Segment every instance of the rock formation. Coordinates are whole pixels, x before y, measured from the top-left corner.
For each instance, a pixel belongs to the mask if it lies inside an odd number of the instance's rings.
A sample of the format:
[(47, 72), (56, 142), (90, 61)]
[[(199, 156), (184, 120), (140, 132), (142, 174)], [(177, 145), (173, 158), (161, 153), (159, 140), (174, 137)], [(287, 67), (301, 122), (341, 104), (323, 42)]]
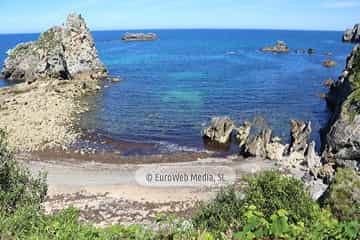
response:
[(267, 158), (267, 150), (266, 152), (267, 146), (270, 142), (272, 134), (272, 130), (268, 128), (265, 128), (261, 130), (259, 134), (250, 138), (249, 139), (245, 146), (245, 150), (244, 151), (247, 157), (248, 156), (249, 156)]
[(229, 142), (231, 138), (232, 131), (234, 130), (235, 126), (233, 121), (228, 117), (214, 117), (211, 121), (210, 126), (209, 126), (203, 130), (203, 137), (215, 143), (224, 144)]
[(300, 121), (295, 120), (291, 120), (291, 140), (288, 153), (290, 154), (295, 152), (299, 152), (303, 154), (304, 154), (308, 146), (308, 142), (310, 137), (311, 131), (311, 122), (307, 123)]
[(146, 33), (148, 34), (142, 33), (125, 33), (123, 37), (122, 38), (123, 41), (150, 41), (157, 40), (157, 35), (154, 33)]
[(354, 48), (350, 56), (348, 57), (346, 67), (339, 79), (332, 85), (328, 94), (327, 95), (327, 103), (333, 112), (328, 125), (327, 129), (325, 129), (326, 136), (324, 158), (326, 162), (335, 162), (339, 165), (343, 165), (352, 167), (360, 171), (360, 48), (358, 44)]
[(290, 52), (290, 50), (284, 41), (277, 41), (275, 46), (269, 47), (265, 47), (261, 49), (261, 51), (266, 52), (284, 53), (286, 53)]
[(37, 41), (19, 44), (15, 48), (8, 51), (8, 55), (6, 59), (2, 70), (2, 74), (5, 79), (14, 80), (33, 81), (39, 79), (69, 79), (76, 78), (80, 75), (85, 75), (91, 78), (98, 78), (106, 76), (106, 69), (104, 65), (100, 60), (92, 37), (90, 31), (87, 27), (85, 22), (81, 15), (74, 14), (70, 14), (67, 19), (67, 23), (60, 27), (53, 27), (41, 34)]
[(239, 144), (239, 147), (242, 148), (245, 144), (250, 134), (251, 128), (251, 123), (245, 121), (241, 126), (235, 129), (236, 133), (236, 138)]
[(359, 43), (360, 41), (360, 24), (356, 24), (353, 28), (354, 29), (348, 29), (344, 32), (343, 39), (341, 39), (345, 42)]

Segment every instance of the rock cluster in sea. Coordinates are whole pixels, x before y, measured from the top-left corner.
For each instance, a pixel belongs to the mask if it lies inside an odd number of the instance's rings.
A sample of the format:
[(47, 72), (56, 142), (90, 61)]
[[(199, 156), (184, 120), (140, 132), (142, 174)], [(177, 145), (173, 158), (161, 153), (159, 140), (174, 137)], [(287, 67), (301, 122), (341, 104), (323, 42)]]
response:
[[(312, 184), (319, 179), (323, 179), (326, 181), (332, 177), (334, 172), (333, 163), (323, 164), (321, 158), (315, 150), (316, 146), (314, 141), (310, 141), (310, 136), (312, 131), (310, 122), (304, 122), (295, 120), (291, 120), (290, 143), (284, 144), (279, 137), (273, 135), (272, 129), (262, 124), (245, 122), (237, 128), (234, 123), (229, 117), (214, 117), (210, 125), (203, 130), (203, 137), (218, 144), (225, 144), (230, 142), (233, 134), (235, 136), (239, 149), (240, 154), (246, 157), (252, 157), (276, 161), (281, 166), (290, 169), (299, 169), (301, 177), (309, 176), (307, 182)], [(321, 181), (313, 186), (316, 187), (322, 186), (322, 192), (326, 189)], [(319, 197), (321, 194), (317, 194)]]
[(87, 75), (92, 78), (100, 78), (106, 76), (107, 72), (105, 66), (100, 60), (91, 34), (82, 16), (73, 13), (68, 16), (66, 23), (62, 26), (53, 27), (41, 34), (37, 41), (18, 44), (15, 48), (8, 51), (8, 55), (6, 59), (1, 73), (5, 79), (14, 80), (21, 80), (32, 81), (40, 79), (75, 79), (79, 74), (83, 75)]
[(123, 41), (152, 41), (157, 39), (158, 38), (156, 34), (154, 33), (127, 33), (129, 32), (125, 33), (123, 37), (122, 38)]
[(360, 43), (360, 24), (356, 24), (352, 29), (346, 29), (343, 35), (343, 39), (341, 39), (345, 42)]
[(284, 53), (286, 53), (290, 52), (290, 50), (287, 45), (284, 41), (277, 41), (275, 45), (276, 46), (269, 47), (265, 47), (261, 49), (261, 51), (266, 52)]

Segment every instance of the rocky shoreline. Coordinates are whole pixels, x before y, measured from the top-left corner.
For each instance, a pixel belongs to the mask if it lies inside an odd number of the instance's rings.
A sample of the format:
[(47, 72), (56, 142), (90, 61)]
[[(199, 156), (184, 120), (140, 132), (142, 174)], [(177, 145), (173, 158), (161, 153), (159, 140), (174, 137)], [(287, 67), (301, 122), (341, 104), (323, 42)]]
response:
[(101, 89), (101, 80), (107, 77), (107, 71), (104, 64), (99, 59), (92, 36), (82, 16), (73, 13), (68, 16), (65, 25), (53, 27), (41, 34), (37, 41), (19, 44), (15, 48), (8, 51), (8, 55), (3, 66), (1, 73), (5, 79), (25, 82), (8, 87), (0, 89), (0, 114), (1, 118), (0, 127), (7, 131), (9, 144), (15, 152), (28, 152), (56, 148), (65, 149), (75, 142), (80, 135), (77, 126), (79, 115), (88, 110), (88, 107), (81, 103), (80, 98), (88, 94), (93, 94)]

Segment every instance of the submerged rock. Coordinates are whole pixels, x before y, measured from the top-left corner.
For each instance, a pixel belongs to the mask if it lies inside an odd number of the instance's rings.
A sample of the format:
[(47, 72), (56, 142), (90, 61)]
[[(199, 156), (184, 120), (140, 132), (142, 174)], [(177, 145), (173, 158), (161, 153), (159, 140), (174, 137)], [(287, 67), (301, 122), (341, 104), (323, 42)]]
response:
[(327, 68), (333, 67), (337, 65), (336, 61), (332, 60), (327, 60), (325, 61), (321, 64), (325, 67), (329, 67)]
[(335, 81), (332, 79), (328, 79), (324, 81), (324, 86), (329, 87), (331, 87), (334, 83)]
[(290, 50), (284, 41), (277, 41), (275, 46), (271, 47), (265, 47), (261, 49), (261, 51), (266, 52), (284, 53), (286, 53), (290, 52)]
[(342, 40), (345, 42), (359, 43), (360, 41), (360, 24), (355, 24), (357, 25), (354, 25), (353, 29), (348, 29), (344, 32)]
[(87, 78), (96, 78), (105, 76), (107, 72), (105, 66), (100, 60), (92, 37), (90, 31), (87, 27), (85, 21), (81, 15), (73, 14), (69, 14), (66, 24), (60, 27), (53, 27), (41, 34), (37, 41), (18, 44), (15, 48), (8, 51), (8, 55), (6, 59), (1, 73), (5, 79), (13, 80), (32, 81), (39, 79), (68, 79), (77, 78), (78, 75), (87, 75)]
[(113, 83), (117, 83), (123, 81), (123, 79), (122, 78), (114, 77), (115, 78), (111, 78), (111, 82)]
[(125, 33), (123, 37), (122, 38), (123, 41), (150, 41), (157, 40), (158, 37), (157, 36), (155, 33), (127, 33), (129, 32)]
[(307, 51), (309, 55), (315, 54), (315, 49), (311, 48), (309, 48), (308, 51)]
[(229, 142), (231, 138), (232, 131), (234, 130), (235, 126), (233, 121), (228, 117), (213, 117), (211, 121), (210, 126), (206, 127), (203, 131), (203, 137), (206, 138), (212, 142), (221, 144), (225, 144)]

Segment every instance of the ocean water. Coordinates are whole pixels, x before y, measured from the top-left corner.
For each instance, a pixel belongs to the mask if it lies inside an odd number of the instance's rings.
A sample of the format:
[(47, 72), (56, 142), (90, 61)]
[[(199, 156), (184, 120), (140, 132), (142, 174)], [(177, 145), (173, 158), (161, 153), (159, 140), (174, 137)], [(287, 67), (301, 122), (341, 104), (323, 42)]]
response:
[[(81, 126), (104, 134), (118, 140), (135, 142), (158, 143), (166, 149), (200, 149), (204, 148), (200, 132), (213, 116), (229, 116), (239, 123), (245, 120), (251, 120), (255, 117), (263, 117), (274, 132), (286, 141), (289, 137), (290, 119), (311, 121), (313, 130), (312, 138), (319, 143), (319, 130), (326, 122), (329, 114), (325, 103), (318, 95), (327, 91), (323, 84), (324, 80), (330, 78), (336, 79), (344, 67), (346, 58), (354, 45), (341, 43), (342, 32), (309, 31), (256, 30), (152, 30), (159, 35), (159, 40), (148, 42), (123, 42), (119, 40), (125, 31), (102, 31), (93, 33), (101, 59), (106, 64), (111, 75), (124, 78), (123, 83), (111, 84), (95, 97), (88, 100), (94, 103), (94, 108), (83, 116)], [(286, 54), (263, 53), (258, 50), (262, 47), (274, 45), (277, 40), (284, 40), (291, 49), (303, 49), (314, 48), (316, 52), (314, 55), (292, 53)], [(38, 33), (24, 35), (0, 35), (0, 61), (4, 60), (6, 50), (17, 43), (37, 39)], [(339, 64), (333, 68), (326, 68), (321, 65), (325, 59), (333, 59)], [(332, 52), (332, 57), (325, 56), (324, 52)], [(0, 81), (0, 86), (9, 82)]]

